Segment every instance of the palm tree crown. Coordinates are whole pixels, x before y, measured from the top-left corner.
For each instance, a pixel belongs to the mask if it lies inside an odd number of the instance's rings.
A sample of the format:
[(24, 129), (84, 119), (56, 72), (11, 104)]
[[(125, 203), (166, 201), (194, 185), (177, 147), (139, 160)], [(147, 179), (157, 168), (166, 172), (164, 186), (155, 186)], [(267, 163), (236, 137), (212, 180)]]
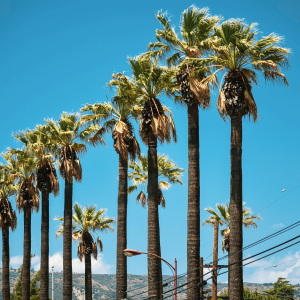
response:
[(212, 45), (215, 52), (207, 59), (188, 59), (188, 63), (194, 63), (197, 67), (196, 69), (206, 68), (209, 63), (211, 67), (226, 73), (224, 83), (218, 97), (217, 104), (220, 114), (224, 120), (228, 117), (242, 116), (247, 115), (252, 116), (255, 122), (257, 119), (257, 107), (251, 90), (253, 84), (258, 85), (258, 72), (261, 72), (265, 80), (275, 83), (281, 83), (288, 86), (287, 80), (281, 69), (284, 67), (289, 67), (289, 49), (281, 47), (280, 44), (283, 40), (283, 38), (273, 33), (267, 36), (259, 38), (256, 24), (247, 25), (243, 20), (231, 19), (221, 24), (221, 26), (216, 28), (212, 40)]
[[(176, 86), (175, 86), (170, 72), (164, 67), (159, 66), (157, 59), (151, 59), (139, 56), (141, 57), (129, 58), (129, 62), (131, 66), (133, 74), (132, 81), (127, 80), (127, 90), (132, 90), (136, 97), (140, 99), (140, 103), (143, 103), (143, 108), (141, 112), (140, 125), (140, 134), (143, 142), (148, 146), (148, 133), (151, 131), (160, 142), (170, 142), (172, 135), (175, 142), (176, 142), (176, 132), (171, 113), (166, 107), (163, 107), (158, 99), (159, 96), (165, 95), (169, 97), (174, 97), (176, 92)], [(108, 85), (120, 85), (120, 81), (125, 83), (125, 75), (118, 73), (119, 74), (114, 74), (113, 79)]]
[(16, 213), (13, 209), (9, 200), (7, 199), (13, 195), (17, 194), (19, 187), (9, 175), (8, 171), (4, 168), (6, 167), (2, 165), (0, 167), (0, 228), (4, 227), (2, 226), (10, 226), (13, 232), (16, 228), (17, 224), (17, 220)]
[[(128, 153), (133, 161), (137, 155), (140, 156), (140, 150), (139, 145), (133, 133), (133, 127), (130, 121), (132, 119), (137, 120), (138, 116), (142, 110), (142, 107), (132, 95), (122, 86), (128, 82), (128, 78), (124, 77), (119, 79), (124, 81), (122, 82), (119, 81), (115, 96), (112, 102), (109, 101), (104, 103), (88, 104), (80, 110), (83, 112), (90, 112), (93, 114), (88, 114), (81, 117), (82, 122), (97, 123), (103, 121), (104, 123), (98, 132), (96, 132), (91, 141), (94, 141), (105, 133), (111, 131), (114, 142), (114, 147), (117, 153), (121, 155), (123, 159), (128, 160)], [(113, 80), (116, 82), (117, 78)]]
[[(161, 59), (166, 59), (167, 66), (180, 66), (173, 70), (177, 75), (177, 81), (182, 97), (176, 97), (174, 101), (178, 100), (188, 105), (195, 103), (199, 105), (203, 108), (208, 108), (210, 105), (210, 87), (214, 87), (217, 81), (215, 74), (211, 73), (209, 68), (194, 69), (194, 64), (188, 62), (187, 58), (200, 58), (211, 50), (211, 37), (214, 27), (222, 18), (218, 16), (210, 16), (207, 8), (199, 9), (195, 6), (191, 6), (183, 12), (181, 20), (179, 35), (171, 25), (171, 20), (167, 17), (167, 13), (158, 12), (156, 16), (163, 28), (156, 31), (156, 37), (158, 41), (154, 43), (150, 43), (148, 47), (149, 52), (144, 55), (149, 56), (155, 56)], [(192, 69), (193, 73), (191, 74)]]
[[(162, 207), (165, 207), (165, 199), (162, 192), (163, 189), (168, 189), (171, 185), (171, 183), (178, 183), (182, 185), (184, 184), (181, 180), (182, 173), (186, 171), (178, 167), (176, 163), (175, 163), (165, 155), (161, 154), (157, 158), (158, 173), (159, 203)], [(133, 185), (129, 186), (128, 191), (129, 194), (136, 190), (137, 190), (140, 186), (141, 190), (137, 197), (137, 202), (141, 202), (142, 205), (145, 209), (147, 201), (146, 197), (144, 192), (148, 190), (148, 158), (146, 155), (142, 155), (139, 163), (133, 161), (129, 162), (129, 168), (132, 172), (127, 176), (133, 181)]]
[(58, 121), (50, 120), (46, 120), (52, 143), (57, 145), (55, 154), (59, 159), (59, 170), (62, 177), (69, 180), (74, 177), (76, 181), (81, 181), (82, 177), (82, 170), (78, 155), (85, 153), (87, 150), (85, 143), (90, 142), (94, 144), (100, 143), (104, 145), (104, 141), (100, 135), (93, 139), (93, 135), (100, 129), (98, 125), (92, 124), (81, 130), (81, 124), (79, 114), (69, 114), (64, 112)]
[(59, 184), (56, 172), (55, 165), (55, 161), (52, 154), (56, 149), (56, 145), (51, 142), (50, 135), (47, 126), (37, 125), (34, 130), (29, 130), (20, 132), (14, 135), (15, 138), (24, 143), (25, 147), (33, 150), (37, 159), (36, 183), (36, 187), (37, 191), (43, 191), (51, 193), (53, 192), (55, 197), (59, 194)]
[[(226, 228), (221, 230), (220, 232), (223, 239), (222, 248), (223, 252), (229, 250), (229, 245), (230, 223), (230, 203), (224, 204), (216, 204), (217, 211), (210, 207), (204, 209), (211, 214), (209, 218), (203, 221), (202, 225), (213, 226), (215, 221), (219, 222), (220, 226), (225, 226)], [(243, 208), (242, 212), (243, 216), (243, 220), (242, 220), (244, 228), (257, 228), (257, 223), (254, 222), (254, 220), (262, 220), (262, 218), (257, 215), (251, 215), (252, 213), (251, 209), (247, 207), (244, 208), (245, 202), (243, 204)]]
[(35, 209), (37, 213), (39, 209), (39, 196), (34, 185), (35, 174), (37, 163), (37, 159), (33, 151), (29, 149), (24, 148), (20, 150), (14, 149), (10, 149), (4, 154), (2, 154), (3, 158), (7, 161), (7, 165), (5, 166), (9, 173), (11, 178), (19, 178), (19, 190), (16, 198), (17, 200), (17, 206), (19, 210), (24, 210), (24, 208), (29, 207)]
[[(74, 209), (74, 213), (72, 217), (73, 221), (72, 229), (73, 233), (72, 237), (75, 241), (79, 240), (78, 251), (78, 256), (81, 262), (83, 256), (86, 255), (93, 254), (95, 259), (97, 259), (97, 249), (98, 245), (101, 253), (103, 250), (103, 246), (100, 238), (98, 235), (96, 243), (94, 237), (93, 239), (93, 234), (96, 234), (98, 231), (103, 232), (107, 230), (114, 231), (113, 227), (109, 224), (116, 223), (113, 218), (107, 218), (103, 215), (105, 215), (106, 209), (101, 209), (98, 211), (96, 211), (96, 206), (87, 206), (84, 210), (80, 207), (78, 203), (75, 203), (73, 209)], [(60, 228), (55, 235), (58, 236), (64, 232), (64, 217), (59, 217), (55, 219), (63, 222), (60, 224)]]

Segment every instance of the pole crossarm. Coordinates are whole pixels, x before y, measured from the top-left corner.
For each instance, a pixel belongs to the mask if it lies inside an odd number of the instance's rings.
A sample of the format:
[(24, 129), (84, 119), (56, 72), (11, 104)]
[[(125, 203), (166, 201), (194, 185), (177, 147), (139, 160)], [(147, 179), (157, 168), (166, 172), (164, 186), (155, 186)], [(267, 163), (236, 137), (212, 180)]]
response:
[[(203, 264), (205, 265), (200, 265), (200, 267), (205, 268), (213, 268), (213, 265), (209, 264)], [(221, 269), (222, 268), (228, 268), (228, 265), (217, 265), (217, 268)]]

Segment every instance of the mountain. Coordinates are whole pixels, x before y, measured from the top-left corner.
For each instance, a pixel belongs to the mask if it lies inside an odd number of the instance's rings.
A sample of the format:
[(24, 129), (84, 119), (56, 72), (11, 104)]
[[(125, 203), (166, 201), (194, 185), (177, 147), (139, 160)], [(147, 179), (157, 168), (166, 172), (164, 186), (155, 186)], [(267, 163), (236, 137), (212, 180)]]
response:
[[(116, 279), (115, 274), (110, 275), (102, 274), (93, 274), (92, 278), (93, 290), (93, 299), (110, 300), (115, 297)], [(137, 298), (141, 299), (147, 296), (147, 275), (128, 275), (128, 296), (138, 296)], [(73, 273), (73, 295), (72, 299), (77, 300), (83, 300), (84, 280), (84, 274), (78, 273)], [(63, 291), (63, 272), (54, 272), (54, 299), (62, 299)], [(243, 285), (249, 287), (253, 291), (257, 289), (259, 292), (271, 289), (274, 285), (271, 283), (265, 283), (261, 284), (253, 283), (245, 283)], [(174, 283), (172, 280), (172, 276), (163, 275), (163, 281), (168, 284), (164, 288), (164, 292), (174, 289)], [(18, 270), (12, 269), (10, 271), (10, 282), (12, 288), (17, 281), (19, 274)], [(185, 293), (186, 286), (177, 289), (178, 294), (177, 296), (177, 300), (186, 299), (186, 291)], [(177, 279), (177, 284), (178, 287), (186, 283), (186, 276)], [(218, 292), (228, 288), (226, 283), (218, 283)], [(295, 298), (300, 300), (300, 284), (296, 284), (295, 287), (297, 293)], [(50, 273), (49, 284), (49, 296), (52, 297), (52, 276)], [(209, 289), (211, 290), (211, 284), (207, 284), (204, 288), (204, 290)], [(2, 279), (2, 269), (0, 269), (0, 286)], [(171, 291), (164, 296), (172, 295), (173, 291)], [(0, 292), (0, 300), (2, 300), (2, 295)], [(33, 277), (36, 272), (32, 272)], [(168, 298), (173, 300), (173, 297)]]

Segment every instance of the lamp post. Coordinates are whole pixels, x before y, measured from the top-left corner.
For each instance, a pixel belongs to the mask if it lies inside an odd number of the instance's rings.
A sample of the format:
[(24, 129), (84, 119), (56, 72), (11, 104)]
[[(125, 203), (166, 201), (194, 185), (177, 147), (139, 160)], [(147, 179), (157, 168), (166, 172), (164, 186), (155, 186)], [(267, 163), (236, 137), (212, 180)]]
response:
[(82, 289), (83, 296), (83, 300), (85, 299), (85, 296), (84, 289)]
[(54, 300), (54, 266), (52, 266), (52, 300)]
[(163, 261), (169, 266), (170, 266), (173, 272), (174, 269), (174, 300), (177, 300), (177, 261), (175, 257), (175, 267), (172, 266), (169, 262), (157, 255), (151, 253), (138, 251), (139, 250), (128, 249), (124, 249), (123, 251), (125, 256), (130, 257), (138, 255), (143, 254), (151, 255), (158, 258)]

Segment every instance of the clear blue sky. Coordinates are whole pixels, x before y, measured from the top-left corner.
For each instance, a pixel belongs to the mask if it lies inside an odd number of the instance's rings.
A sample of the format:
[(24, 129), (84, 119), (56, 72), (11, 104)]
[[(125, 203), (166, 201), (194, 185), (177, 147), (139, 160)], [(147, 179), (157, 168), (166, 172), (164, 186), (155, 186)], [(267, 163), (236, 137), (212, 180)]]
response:
[[(274, 86), (261, 80), (259, 88), (254, 86), (253, 91), (260, 115), (259, 121), (255, 124), (245, 119), (243, 134), (243, 200), (257, 213), (294, 180), (300, 173), (299, 110), (299, 48), (300, 0), (207, 1), (137, 1), (65, 0), (61, 1), (15, 0), (0, 0), (0, 55), (1, 137), (0, 152), (9, 147), (21, 147), (13, 140), (12, 133), (27, 129), (44, 122), (44, 118), (58, 118), (63, 111), (76, 112), (86, 103), (93, 103), (106, 100), (104, 89), (113, 72), (126, 72), (131, 75), (127, 57), (144, 53), (148, 44), (155, 41), (155, 31), (159, 26), (154, 14), (159, 10), (168, 11), (177, 29), (182, 11), (193, 4), (199, 7), (209, 7), (212, 14), (221, 15), (226, 19), (233, 18), (243, 18), (248, 22), (257, 22), (263, 35), (274, 32), (285, 37), (284, 45), (292, 50), (290, 70), (285, 71), (290, 87)], [(201, 223), (208, 215), (203, 208), (228, 201), (230, 177), (230, 123), (222, 121), (216, 109), (217, 91), (211, 98), (211, 109), (200, 113)], [(111, 136), (107, 136), (107, 147), (91, 148), (81, 159), (83, 170), (83, 182), (74, 184), (74, 200), (82, 205), (97, 204), (98, 208), (107, 208), (109, 217), (117, 217), (118, 157), (113, 148)], [(183, 179), (185, 186), (172, 186), (165, 194), (166, 209), (160, 209), (162, 257), (171, 262), (178, 257), (178, 273), (186, 272), (187, 202), (187, 172)], [(258, 214), (263, 218), (257, 230), (244, 230), (244, 246), (299, 220), (300, 177), (283, 193), (284, 197)], [(287, 277), (294, 283), (299, 283), (300, 256), (299, 245), (277, 254), (250, 268), (245, 268), (245, 281), (259, 282), (273, 282), (278, 276)], [(170, 100), (160, 99), (172, 109), (178, 134), (178, 145), (159, 145), (158, 152), (166, 154), (186, 170), (188, 166), (187, 147), (187, 114), (185, 109), (175, 106)], [(147, 211), (135, 203), (136, 194), (128, 198), (128, 248), (147, 251)], [(55, 199), (51, 195), (50, 218), (50, 253), (52, 262), (60, 271), (63, 240), (54, 238), (58, 223), (52, 218), (63, 215), (63, 203), (64, 185), (60, 179), (61, 189), (60, 195)], [(115, 273), (116, 259), (116, 233), (108, 233), (101, 236), (104, 246), (103, 255), (94, 267), (94, 272)], [(18, 267), (23, 253), (23, 215), (18, 213), (18, 228), (10, 237), (12, 266)], [(34, 213), (32, 220), (32, 253), (40, 256), (40, 228), (41, 214)], [(128, 258), (128, 274), (147, 274), (146, 256)], [(205, 258), (212, 253), (212, 228), (201, 228), (201, 255)], [(296, 235), (300, 229), (295, 229), (289, 233), (244, 252), (245, 256), (256, 253)], [(260, 269), (291, 260), (294, 261), (265, 271)], [(74, 270), (83, 271), (83, 263), (74, 260)], [(72, 255), (76, 260), (77, 246), (74, 242)], [(39, 257), (32, 263), (37, 270)], [(170, 274), (167, 267), (163, 274)], [(136, 123), (135, 130), (138, 136), (138, 127)], [(14, 207), (16, 199), (11, 199)], [(114, 94), (108, 91), (109, 98)], [(147, 147), (141, 146), (144, 153)], [(227, 280), (225, 275), (220, 280)]]

